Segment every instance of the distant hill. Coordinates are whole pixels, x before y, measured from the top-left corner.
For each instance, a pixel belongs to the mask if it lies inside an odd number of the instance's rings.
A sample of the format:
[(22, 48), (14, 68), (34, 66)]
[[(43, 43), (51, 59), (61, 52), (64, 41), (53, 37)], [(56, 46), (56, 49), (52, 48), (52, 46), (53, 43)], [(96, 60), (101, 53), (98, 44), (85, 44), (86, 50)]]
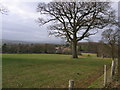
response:
[[(10, 44), (17, 44), (21, 43), (22, 44), (64, 44), (66, 42), (59, 42), (55, 41), (57, 42), (53, 41), (48, 41), (50, 42), (46, 41), (24, 41), (16, 40), (12, 40), (2, 39), (2, 45), (3, 43)], [(84, 42), (78, 42), (78, 44), (86, 44), (90, 43), (97, 44), (99, 42), (88, 42), (82, 41)], [(1, 40), (0, 39), (0, 41), (1, 41)]]
[(45, 43), (52, 44), (64, 44), (64, 42), (59, 42), (51, 41), (47, 42), (49, 41), (26, 41), (14, 40), (10, 40), (2, 39), (2, 44), (6, 43), (7, 44), (20, 44), (18, 43), (25, 44), (47, 44)]
[(21, 41), (17, 40), (19, 41), (16, 40), (7, 40), (3, 39), (2, 42), (2, 43), (13, 44), (18, 44), (20, 43), (25, 44), (29, 44), (33, 42)]

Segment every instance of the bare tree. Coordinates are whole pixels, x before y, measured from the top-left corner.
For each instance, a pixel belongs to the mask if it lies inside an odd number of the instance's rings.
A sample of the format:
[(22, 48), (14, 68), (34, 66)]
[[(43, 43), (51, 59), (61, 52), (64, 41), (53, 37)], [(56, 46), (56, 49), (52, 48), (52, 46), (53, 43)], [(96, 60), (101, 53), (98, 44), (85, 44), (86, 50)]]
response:
[[(120, 83), (120, 34), (119, 32), (118, 43), (118, 77)], [(119, 25), (119, 27), (120, 27), (120, 26)]]
[(114, 30), (112, 29), (109, 29), (105, 30), (102, 34), (102, 40), (110, 46), (111, 50), (112, 59), (114, 60), (116, 55), (115, 56), (116, 52), (115, 54), (116, 51), (115, 48), (117, 47), (118, 43), (118, 37), (119, 29)]
[(88, 37), (91, 35), (95, 35), (98, 31), (98, 29), (102, 29), (110, 24), (115, 22), (115, 13), (111, 6), (109, 2), (73, 2), (51, 2), (49, 3), (39, 3), (37, 8), (37, 12), (40, 12), (41, 15), (44, 15), (40, 18), (38, 18), (38, 23), (41, 25), (43, 25), (47, 23), (53, 22), (49, 27), (50, 31), (51, 30), (50, 34), (54, 34), (56, 36), (66, 38), (66, 40), (70, 42), (72, 45), (72, 50), (73, 58), (78, 58), (77, 51), (77, 45), (78, 41), (79, 41)]
[[(120, 83), (120, 34), (119, 32), (118, 41), (118, 77)], [(118, 16), (119, 28), (120, 29), (120, 0), (118, 3)], [(120, 32), (120, 30), (118, 31)]]

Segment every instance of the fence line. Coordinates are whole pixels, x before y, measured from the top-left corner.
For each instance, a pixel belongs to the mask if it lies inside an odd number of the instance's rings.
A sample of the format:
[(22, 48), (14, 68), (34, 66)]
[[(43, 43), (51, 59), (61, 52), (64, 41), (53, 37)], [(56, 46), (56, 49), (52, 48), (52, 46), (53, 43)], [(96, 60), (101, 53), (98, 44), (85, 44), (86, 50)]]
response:
[[(113, 81), (114, 75), (115, 77), (116, 72), (115, 71), (117, 70), (115, 70), (117, 66), (117, 58), (116, 60), (112, 60), (111, 69), (110, 74), (107, 74), (107, 65), (104, 65), (104, 84), (103, 84), (105, 88), (108, 84), (108, 81), (110, 80), (110, 82)], [(69, 80), (69, 87), (68, 85), (69, 90), (73, 90), (74, 86), (74, 80)], [(110, 75), (109, 78), (112, 78), (110, 79), (108, 80), (108, 75)]]

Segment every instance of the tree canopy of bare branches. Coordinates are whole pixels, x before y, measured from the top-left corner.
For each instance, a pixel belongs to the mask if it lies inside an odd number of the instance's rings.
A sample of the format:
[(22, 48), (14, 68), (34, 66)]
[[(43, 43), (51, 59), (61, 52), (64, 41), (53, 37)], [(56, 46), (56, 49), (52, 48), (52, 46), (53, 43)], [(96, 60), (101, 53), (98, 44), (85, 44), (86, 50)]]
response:
[[(107, 26), (115, 23), (115, 12), (111, 7), (110, 3), (108, 2), (72, 2), (51, 2), (49, 3), (39, 3), (37, 8), (37, 12), (40, 12), (41, 15), (45, 15), (39, 18), (38, 17), (38, 22), (40, 25), (44, 25), (45, 24), (50, 23), (49, 30), (50, 28), (50, 34), (54, 34), (55, 36), (62, 37), (66, 38), (72, 45), (72, 50), (73, 58), (77, 58), (78, 57), (77, 52), (77, 45), (78, 41), (79, 41), (88, 37), (91, 35), (95, 35), (98, 31), (98, 29), (102, 29)], [(51, 22), (53, 23), (51, 25), (50, 21)]]
[(120, 32), (118, 28), (116, 29), (109, 29), (105, 30), (102, 34), (102, 40), (110, 46), (111, 50), (112, 59), (114, 60), (115, 56), (115, 49), (117, 45), (118, 47), (118, 42), (119, 34)]

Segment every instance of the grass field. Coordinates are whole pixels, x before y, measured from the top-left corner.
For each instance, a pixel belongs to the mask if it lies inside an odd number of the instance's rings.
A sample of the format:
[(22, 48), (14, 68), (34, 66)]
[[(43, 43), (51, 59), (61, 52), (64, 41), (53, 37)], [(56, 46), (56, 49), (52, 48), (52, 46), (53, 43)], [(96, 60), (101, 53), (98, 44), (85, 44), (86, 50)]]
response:
[(67, 88), (68, 86), (68, 82), (71, 78), (72, 79), (75, 81), (75, 87), (78, 88), (87, 88), (93, 82), (103, 74), (103, 65), (106, 64), (109, 66), (111, 62), (111, 59), (107, 59), (97, 58), (95, 54), (90, 54), (90, 56), (87, 56), (87, 54), (83, 54), (83, 56), (80, 56), (79, 59), (73, 59), (72, 60), (71, 55), (67, 55), (51, 54), (3, 54), (2, 57), (2, 64), (3, 70), (2, 77), (3, 88), (46, 88)]

